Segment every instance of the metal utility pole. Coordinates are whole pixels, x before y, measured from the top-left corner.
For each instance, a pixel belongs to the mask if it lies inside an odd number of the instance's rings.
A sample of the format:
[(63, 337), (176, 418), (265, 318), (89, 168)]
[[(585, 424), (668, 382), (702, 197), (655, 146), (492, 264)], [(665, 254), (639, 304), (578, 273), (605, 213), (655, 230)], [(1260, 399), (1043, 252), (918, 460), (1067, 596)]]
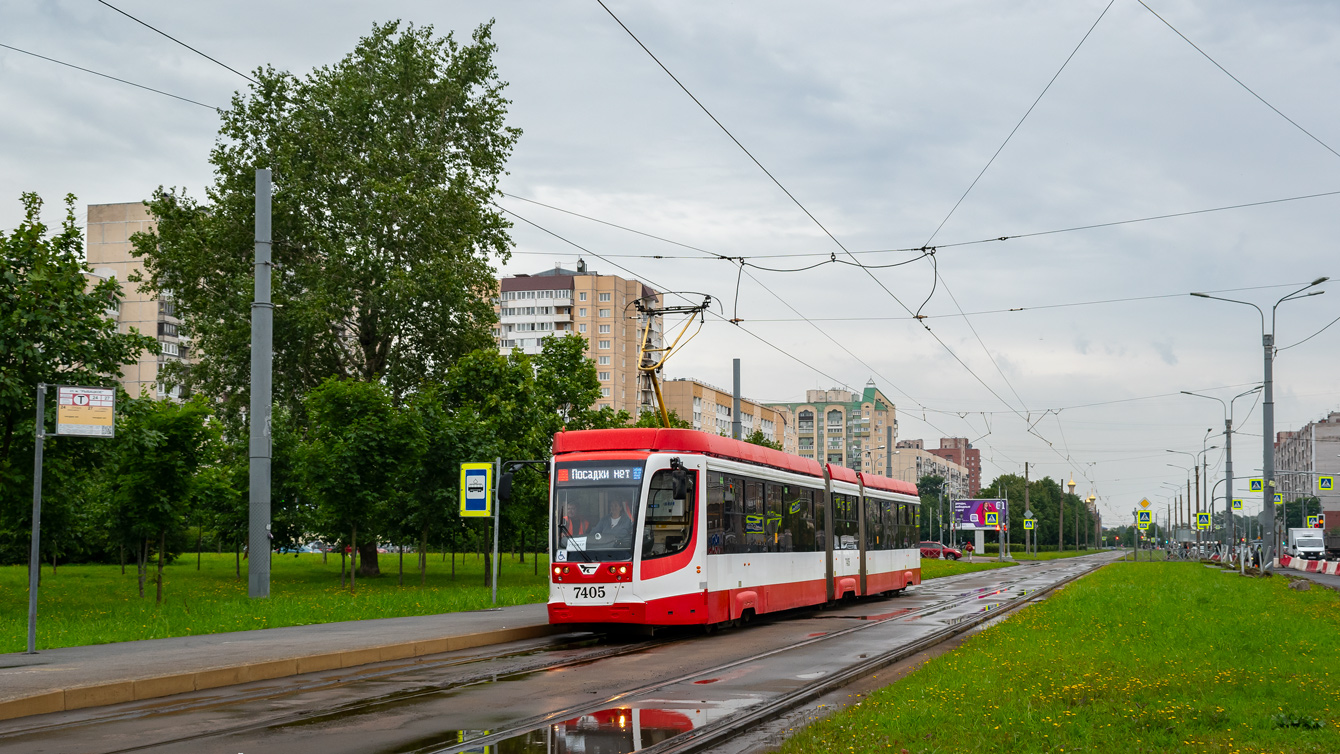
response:
[(249, 433), (249, 528), (248, 593), (250, 598), (268, 598), (270, 593), (271, 511), (271, 432), (273, 341), (273, 306), (271, 298), (271, 171), (267, 167), (255, 171), (255, 225), (254, 300), (251, 306), (251, 355)]
[(37, 599), (40, 577), (40, 527), (43, 457), (45, 433), (45, 401), (46, 385), (40, 382), (37, 387), (33, 495), (33, 500), (29, 570), (29, 588), (27, 654), (36, 654), (36, 633)]
[[(1031, 517), (1032, 511), (1031, 512), (1029, 485), (1029, 463), (1025, 461), (1024, 476), (1024, 496), (1025, 516)], [(1034, 530), (1030, 538), (1035, 556), (1036, 552), (1037, 532)]]
[[(1286, 301), (1321, 294), (1325, 291), (1305, 291), (1327, 281), (1329, 277), (1323, 276), (1276, 301), (1272, 308), (1270, 331), (1266, 330), (1264, 313), (1260, 307), (1249, 302), (1218, 297), (1203, 293), (1194, 292), (1189, 295), (1251, 306), (1260, 314), (1264, 363), (1263, 387), (1264, 393), (1262, 418), (1263, 426), (1262, 438), (1263, 444), (1263, 511), (1265, 515), (1264, 525), (1268, 527), (1271, 538), (1270, 549), (1263, 553), (1262, 562), (1263, 570), (1271, 568), (1272, 559), (1278, 555), (1280, 527), (1275, 515), (1273, 495), (1275, 487), (1274, 474), (1274, 412), (1273, 389), (1273, 358), (1277, 308)], [(1228, 492), (1231, 498), (1231, 487)], [(1263, 530), (1263, 546), (1265, 534)]]
[(741, 406), (741, 363), (739, 357), (733, 360), (733, 383), (732, 406), (732, 437), (737, 440), (742, 440), (742, 423), (740, 418)]

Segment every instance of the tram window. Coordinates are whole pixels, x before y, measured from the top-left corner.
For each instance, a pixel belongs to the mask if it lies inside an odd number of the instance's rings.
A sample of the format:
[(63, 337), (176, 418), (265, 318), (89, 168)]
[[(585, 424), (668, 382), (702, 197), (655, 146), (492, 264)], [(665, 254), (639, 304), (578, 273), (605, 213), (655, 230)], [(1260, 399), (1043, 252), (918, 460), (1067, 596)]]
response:
[(664, 469), (655, 473), (650, 483), (642, 540), (642, 559), (647, 560), (677, 554), (688, 546), (691, 539), (696, 498), (697, 472), (689, 472), (687, 489), (684, 498), (676, 500), (673, 496), (672, 470)]
[(764, 483), (758, 480), (746, 480), (745, 485), (745, 509), (744, 522), (745, 544), (744, 552), (768, 552), (768, 538), (765, 532), (765, 521), (766, 515), (764, 495)]
[(767, 550), (771, 552), (791, 552), (793, 543), (791, 531), (784, 525), (786, 518), (786, 506), (784, 502), (783, 488), (781, 484), (767, 483), (765, 490), (766, 511), (765, 518), (765, 534)]
[(853, 496), (843, 495), (834, 495), (834, 549), (845, 550), (854, 550), (859, 549), (859, 525), (856, 518), (857, 514), (856, 500)]
[(881, 509), (881, 502), (873, 498), (865, 497), (865, 516), (866, 550), (871, 551), (883, 549), (882, 545), (886, 540), (882, 532)]
[(722, 554), (742, 552), (744, 512), (743, 507), (743, 482), (739, 478), (718, 474), (712, 478), (708, 491), (708, 554)]
[(783, 538), (791, 543), (788, 551), (801, 552), (810, 552), (815, 550), (815, 532), (812, 495), (812, 490), (786, 486), (783, 490), (786, 507), (784, 517)]
[(881, 501), (883, 542), (880, 549), (885, 550), (890, 550), (897, 548), (895, 516), (897, 508), (896, 503), (892, 503), (887, 501)]
[(814, 551), (827, 551), (827, 537), (826, 520), (828, 505), (825, 491), (819, 491), (813, 495), (814, 527), (815, 534)]

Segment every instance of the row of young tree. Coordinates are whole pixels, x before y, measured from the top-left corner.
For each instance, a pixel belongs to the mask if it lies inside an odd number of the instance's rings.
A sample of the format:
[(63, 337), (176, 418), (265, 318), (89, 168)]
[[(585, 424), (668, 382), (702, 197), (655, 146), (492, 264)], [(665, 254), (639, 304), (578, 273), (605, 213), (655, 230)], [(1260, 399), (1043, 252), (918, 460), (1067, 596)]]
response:
[[(1039, 550), (1075, 549), (1095, 546), (1100, 542), (1099, 518), (1084, 502), (1080, 496), (1065, 491), (1061, 483), (1049, 477), (1027, 480), (1028, 504), (1025, 506), (1025, 480), (1021, 475), (1007, 474), (998, 477), (982, 487), (976, 499), (1008, 499), (1009, 541), (1016, 547), (1024, 543), (1024, 511), (1032, 509), (1036, 525), (1030, 536), (1034, 536)], [(946, 480), (937, 475), (925, 475), (918, 483), (922, 509), (922, 538), (935, 541), (943, 536), (946, 542), (955, 539), (962, 543), (964, 534), (952, 532), (953, 514), (953, 500), (942, 494)]]

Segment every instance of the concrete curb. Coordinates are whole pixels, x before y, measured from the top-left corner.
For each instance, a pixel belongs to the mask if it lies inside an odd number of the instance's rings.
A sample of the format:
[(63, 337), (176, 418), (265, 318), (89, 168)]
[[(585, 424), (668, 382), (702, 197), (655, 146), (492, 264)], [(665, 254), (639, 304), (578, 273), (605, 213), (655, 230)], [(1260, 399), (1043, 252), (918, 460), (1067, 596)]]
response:
[(71, 687), (18, 698), (0, 701), (0, 720), (130, 702), (327, 670), (339, 669), (543, 637), (572, 630), (568, 627), (543, 624), (392, 644), (380, 646), (210, 668), (194, 671)]

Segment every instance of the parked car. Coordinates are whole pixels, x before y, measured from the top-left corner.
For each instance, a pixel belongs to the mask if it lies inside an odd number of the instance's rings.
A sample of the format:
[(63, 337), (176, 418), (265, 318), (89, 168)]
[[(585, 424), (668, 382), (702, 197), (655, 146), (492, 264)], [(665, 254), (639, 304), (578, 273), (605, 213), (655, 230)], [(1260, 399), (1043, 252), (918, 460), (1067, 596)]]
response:
[(928, 541), (924, 541), (919, 544), (922, 558), (939, 558), (957, 560), (961, 558), (963, 553), (958, 549), (944, 544), (940, 542)]

